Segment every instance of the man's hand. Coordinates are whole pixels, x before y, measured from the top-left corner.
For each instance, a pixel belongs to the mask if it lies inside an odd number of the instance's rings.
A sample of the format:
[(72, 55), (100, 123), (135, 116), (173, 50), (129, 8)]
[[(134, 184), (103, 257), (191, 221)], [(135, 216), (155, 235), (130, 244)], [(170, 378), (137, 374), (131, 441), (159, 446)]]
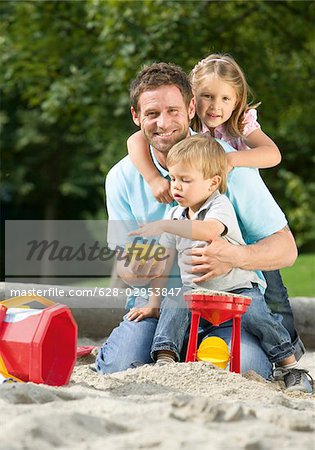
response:
[(287, 226), (285, 228), (253, 244), (247, 245), (234, 245), (221, 238), (216, 238), (207, 246), (200, 249), (196, 248), (184, 253), (193, 257), (187, 263), (193, 266), (191, 272), (198, 274), (202, 273), (203, 275), (193, 280), (194, 282), (199, 283), (227, 273), (234, 268), (240, 268), (244, 270), (261, 270), (266, 271), (275, 270), (292, 265), (297, 257), (297, 248), (292, 234)]
[(148, 305), (147, 307), (136, 308), (132, 308), (128, 314), (127, 313), (128, 320), (138, 322), (146, 318), (151, 318), (149, 317), (155, 318), (159, 318), (160, 312), (160, 308), (152, 306), (152, 307)]
[(221, 238), (216, 238), (207, 246), (199, 248), (194, 248), (184, 253), (192, 258), (187, 263), (192, 265), (191, 273), (196, 274), (204, 274), (192, 280), (196, 283), (200, 283), (227, 273), (234, 267), (233, 261), (234, 259), (234, 252), (237, 246), (232, 244)]

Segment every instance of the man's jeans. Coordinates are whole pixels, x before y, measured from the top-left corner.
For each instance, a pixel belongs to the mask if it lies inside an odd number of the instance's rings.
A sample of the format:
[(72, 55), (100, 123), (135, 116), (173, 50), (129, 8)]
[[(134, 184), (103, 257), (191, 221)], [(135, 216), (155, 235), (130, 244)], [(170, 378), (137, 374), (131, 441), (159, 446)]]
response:
[[(242, 329), (247, 331), (250, 334), (257, 337), (270, 362), (277, 363), (294, 354), (294, 350), (289, 333), (282, 324), (282, 317), (278, 314), (271, 313), (257, 285), (249, 289), (239, 289), (232, 291), (236, 294), (240, 294), (246, 296), (251, 297), (252, 301), (246, 312), (242, 317)], [(151, 353), (152, 359), (156, 359), (156, 352), (160, 350), (170, 350), (176, 355), (176, 359), (179, 360), (183, 345), (189, 325), (191, 315), (183, 296), (187, 288), (184, 287), (176, 298), (166, 297), (163, 302), (160, 316), (152, 346)], [(217, 335), (218, 327), (213, 326), (206, 321), (201, 321), (198, 334), (199, 336), (199, 344), (210, 335)], [(231, 327), (232, 323), (231, 320), (227, 325)]]
[(267, 304), (272, 312), (275, 313), (281, 314), (283, 318), (282, 323), (289, 333), (291, 338), (291, 341), (295, 349), (295, 354), (296, 360), (299, 360), (305, 352), (305, 348), (297, 333), (296, 329), (295, 329), (293, 313), (289, 301), (287, 291), (283, 283), (279, 269), (272, 271), (264, 271), (263, 274), (267, 283), (267, 288), (264, 296)]
[[(158, 322), (158, 319), (146, 319), (139, 322), (129, 321), (125, 315), (124, 319), (117, 328), (115, 328), (106, 342), (100, 350), (96, 361), (96, 365), (98, 372), (104, 374), (118, 372), (130, 368), (135, 367), (140, 363), (152, 363), (151, 351), (151, 347)], [(271, 373), (272, 366), (265, 353), (262, 349), (257, 338), (243, 330), (242, 331), (241, 367), (243, 372), (253, 370), (265, 378), (269, 378)], [(227, 322), (219, 327), (214, 327), (206, 321), (201, 321), (201, 326), (204, 326), (203, 332), (208, 336), (212, 335), (222, 337), (228, 344), (230, 343), (232, 327), (231, 322)], [(135, 306), (140, 307), (147, 303), (144, 299), (138, 298)]]
[[(144, 364), (153, 362), (150, 355), (151, 346), (157, 325), (159, 319), (153, 318), (145, 319), (139, 322), (129, 321), (126, 314), (121, 323), (112, 332), (107, 340), (100, 349), (96, 361), (96, 368), (101, 374), (118, 372), (135, 367), (140, 363)], [(141, 297), (136, 297), (134, 307), (141, 307), (147, 305), (148, 300)]]

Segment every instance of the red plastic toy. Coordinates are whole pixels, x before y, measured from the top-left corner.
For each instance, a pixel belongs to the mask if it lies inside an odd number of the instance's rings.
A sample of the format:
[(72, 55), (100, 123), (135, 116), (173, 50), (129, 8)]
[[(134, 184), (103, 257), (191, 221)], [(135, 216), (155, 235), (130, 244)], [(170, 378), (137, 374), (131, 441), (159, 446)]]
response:
[[(0, 355), (8, 373), (26, 382), (42, 383), (54, 386), (61, 386), (68, 383), (76, 360), (77, 348), (77, 325), (68, 307), (38, 296), (30, 296), (26, 297), (17, 297), (1, 302), (0, 307)], [(32, 301), (43, 303), (47, 308), (36, 310), (32, 309), (14, 308), (18, 306), (24, 305)], [(9, 313), (13, 316), (12, 320), (7, 317)]]
[(250, 298), (224, 292), (200, 290), (196, 290), (196, 292), (192, 291), (187, 292), (184, 297), (187, 302), (192, 314), (190, 332), (188, 346), (186, 356), (186, 362), (192, 362), (196, 360), (199, 321), (201, 317), (213, 324), (217, 326), (231, 319), (233, 320), (232, 334), (230, 356), (230, 371), (240, 373), (240, 354), (241, 332), (241, 317), (246, 311), (251, 302)]
[(80, 346), (78, 347), (77, 348), (77, 358), (80, 357), (86, 356), (90, 354), (96, 348), (98, 347), (94, 346)]

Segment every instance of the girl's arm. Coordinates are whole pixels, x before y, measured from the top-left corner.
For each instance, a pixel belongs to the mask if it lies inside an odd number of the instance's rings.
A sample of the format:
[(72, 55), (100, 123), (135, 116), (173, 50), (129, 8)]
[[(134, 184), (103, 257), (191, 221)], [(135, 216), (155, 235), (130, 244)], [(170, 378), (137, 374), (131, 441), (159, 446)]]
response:
[(139, 131), (128, 137), (127, 144), (128, 152), (133, 163), (149, 185), (156, 200), (161, 203), (169, 203), (173, 201), (173, 199), (170, 193), (170, 183), (163, 177), (159, 173), (152, 161), (149, 150), (149, 145), (141, 131)]
[(158, 236), (165, 232), (193, 240), (211, 241), (215, 238), (221, 236), (226, 231), (226, 227), (219, 220), (213, 219), (207, 219), (203, 221), (197, 220), (162, 220), (149, 223), (144, 225), (130, 233), (129, 236), (144, 236), (142, 237)]
[(280, 163), (281, 159), (281, 154), (275, 143), (260, 129), (256, 129), (244, 139), (245, 143), (251, 149), (247, 150), (242, 150), (235, 152), (228, 153), (228, 161), (230, 166), (235, 167), (249, 167), (266, 168), (273, 167)]

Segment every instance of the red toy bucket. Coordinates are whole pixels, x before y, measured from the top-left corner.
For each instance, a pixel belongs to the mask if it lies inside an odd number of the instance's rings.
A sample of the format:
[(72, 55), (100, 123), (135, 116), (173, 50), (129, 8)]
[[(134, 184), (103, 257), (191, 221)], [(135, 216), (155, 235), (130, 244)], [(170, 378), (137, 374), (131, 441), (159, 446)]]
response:
[[(16, 297), (0, 303), (0, 353), (8, 373), (24, 381), (28, 381), (55, 386), (61, 386), (68, 383), (76, 360), (77, 346), (77, 325), (68, 307), (38, 296), (29, 296), (27, 297)], [(37, 301), (48, 307), (44, 309), (17, 308), (16, 306), (24, 305), (33, 301)]]

